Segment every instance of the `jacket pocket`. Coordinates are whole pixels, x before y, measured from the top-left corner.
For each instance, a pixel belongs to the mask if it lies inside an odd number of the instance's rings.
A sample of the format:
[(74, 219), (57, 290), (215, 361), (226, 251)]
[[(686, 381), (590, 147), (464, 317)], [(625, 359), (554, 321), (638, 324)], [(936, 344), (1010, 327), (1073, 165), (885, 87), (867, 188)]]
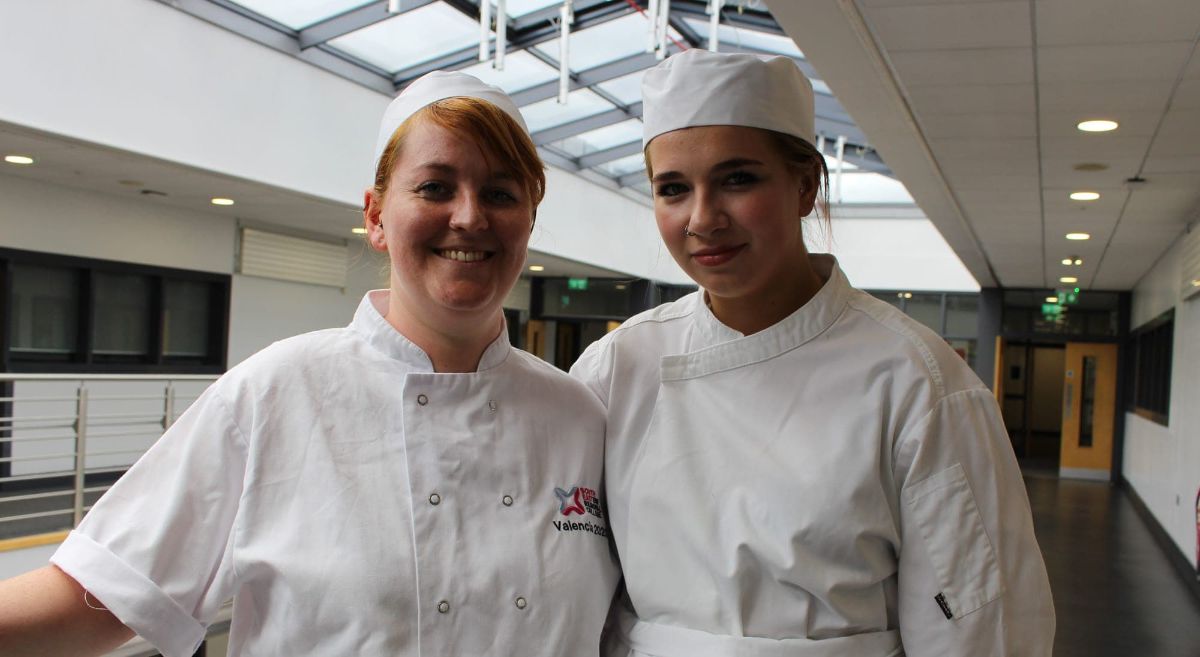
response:
[(902, 496), (910, 520), (916, 523), (924, 540), (941, 589), (938, 602), (948, 617), (959, 618), (967, 615), (999, 597), (1003, 591), (1003, 583), (993, 546), (988, 536), (964, 470), (960, 463), (906, 488)]

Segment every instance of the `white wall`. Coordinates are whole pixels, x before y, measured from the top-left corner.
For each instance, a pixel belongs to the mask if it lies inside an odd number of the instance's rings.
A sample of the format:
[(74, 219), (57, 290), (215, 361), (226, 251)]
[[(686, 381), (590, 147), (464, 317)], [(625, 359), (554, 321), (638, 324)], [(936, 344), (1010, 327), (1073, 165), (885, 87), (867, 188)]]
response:
[(817, 251), (828, 250), (835, 255), (853, 286), (866, 289), (920, 291), (979, 291), (979, 285), (930, 221), (925, 217), (902, 218), (864, 216), (863, 211), (857, 211), (855, 216), (844, 216), (835, 207), (831, 237), (814, 230), (809, 238), (810, 248)]
[(1200, 296), (1182, 302), (1179, 293), (1181, 270), (1180, 244), (1175, 244), (1143, 278), (1133, 291), (1131, 324), (1134, 329), (1170, 309), (1175, 308), (1169, 425), (1164, 426), (1127, 412), (1123, 469), (1122, 473), (1189, 561), (1195, 561), (1197, 545), (1194, 504), (1200, 483), (1200, 391), (1194, 384), (1196, 373), (1200, 372)]

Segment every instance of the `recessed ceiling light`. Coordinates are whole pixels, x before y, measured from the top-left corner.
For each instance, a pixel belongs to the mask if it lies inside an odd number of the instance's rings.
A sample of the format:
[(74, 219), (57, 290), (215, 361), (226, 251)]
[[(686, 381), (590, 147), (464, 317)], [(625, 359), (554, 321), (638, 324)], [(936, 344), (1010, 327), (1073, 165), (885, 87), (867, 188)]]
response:
[(1073, 262), (1072, 264), (1076, 266), (1081, 266), (1083, 262), (1081, 258), (1076, 257)]
[(352, 233), (362, 235), (367, 233), (367, 229), (363, 227), (354, 227), (356, 228), (352, 228)]
[(1073, 232), (1065, 235), (1065, 238), (1069, 240), (1081, 241), (1090, 239), (1090, 234), (1081, 232)]
[(1078, 201), (1092, 201), (1100, 198), (1100, 194), (1093, 191), (1077, 191), (1070, 194), (1070, 199)]
[(910, 292), (906, 292), (904, 293), (903, 294), (903, 298), (908, 299), (912, 298), (912, 293)]
[(1077, 128), (1082, 131), (1089, 132), (1105, 132), (1117, 129), (1119, 125), (1117, 122), (1110, 120), (1086, 120), (1077, 124)]
[(530, 265), (528, 269), (533, 272), (541, 272), (545, 270), (545, 267), (540, 265)]
[(1064, 276), (1059, 279), (1061, 283), (1074, 283), (1078, 282), (1077, 277), (1069, 276)]
[(1050, 297), (1046, 297), (1045, 302), (1048, 303), (1058, 303), (1059, 299), (1057, 296), (1048, 296)]
[(8, 163), (20, 165), (29, 165), (34, 163), (34, 159), (31, 157), (23, 155), (17, 155), (6, 155), (4, 159)]
[(1192, 286), (1196, 287), (1200, 287), (1200, 279), (1195, 279), (1191, 281)]
[(1103, 171), (1108, 169), (1109, 165), (1103, 163), (1086, 162), (1073, 165), (1074, 170), (1088, 172)]
[(1061, 264), (1068, 266), (1077, 266), (1082, 265), (1082, 259), (1077, 256), (1073, 256), (1066, 258), (1062, 259)]
[(623, 290), (627, 288), (627, 285), (623, 284), (615, 284), (615, 289), (619, 290)]
[(215, 197), (210, 200), (213, 205), (224, 206), (231, 206), (235, 204), (234, 200), (227, 198)]
[(1066, 258), (1061, 261), (1061, 264), (1069, 266), (1073, 264), (1073, 260), (1069, 258)]

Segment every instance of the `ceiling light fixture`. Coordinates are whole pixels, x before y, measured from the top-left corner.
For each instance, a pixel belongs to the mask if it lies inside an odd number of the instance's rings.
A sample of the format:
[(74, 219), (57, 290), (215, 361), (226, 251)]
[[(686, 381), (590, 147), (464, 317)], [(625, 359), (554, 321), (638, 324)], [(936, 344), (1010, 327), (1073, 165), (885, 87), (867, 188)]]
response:
[(1085, 132), (1108, 132), (1116, 129), (1120, 126), (1116, 121), (1108, 120), (1086, 120), (1077, 124), (1078, 129)]
[(34, 163), (34, 159), (31, 157), (23, 155), (17, 155), (6, 155), (4, 159), (7, 163), (19, 165), (29, 165)]
[(1093, 191), (1077, 191), (1070, 194), (1070, 199), (1078, 201), (1092, 201), (1100, 198), (1100, 194)]
[(235, 204), (234, 200), (227, 198), (215, 197), (210, 200), (213, 205), (224, 206), (231, 206)]
[(1057, 296), (1048, 296), (1050, 297), (1046, 297), (1045, 302), (1048, 303), (1058, 303), (1059, 299)]
[(1065, 234), (1065, 238), (1069, 240), (1078, 241), (1089, 240), (1091, 236), (1087, 233), (1079, 232), (1074, 232)]
[(1070, 256), (1070, 257), (1062, 259), (1061, 264), (1068, 266), (1078, 266), (1082, 265), (1082, 259), (1077, 256)]
[(1191, 281), (1191, 285), (1194, 287), (1200, 287), (1200, 279), (1195, 279)]
[(1077, 171), (1090, 172), (1103, 171), (1108, 169), (1109, 165), (1103, 163), (1087, 162), (1074, 164), (1073, 169)]
[(1069, 276), (1064, 276), (1059, 279), (1061, 283), (1074, 283), (1078, 282), (1077, 277)]
[(529, 265), (528, 270), (534, 272), (541, 272), (545, 270), (545, 267), (540, 265)]
[(363, 235), (367, 233), (367, 229), (363, 227), (354, 227), (351, 232), (354, 234)]

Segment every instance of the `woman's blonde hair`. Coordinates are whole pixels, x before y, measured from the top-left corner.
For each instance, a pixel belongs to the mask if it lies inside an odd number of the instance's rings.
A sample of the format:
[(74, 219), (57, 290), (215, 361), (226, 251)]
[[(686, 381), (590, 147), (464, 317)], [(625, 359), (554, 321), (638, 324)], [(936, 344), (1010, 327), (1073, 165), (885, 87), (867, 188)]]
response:
[(381, 199), (385, 193), (406, 136), (419, 121), (428, 121), (478, 145), (486, 152), (514, 169), (512, 173), (531, 199), (534, 213), (544, 197), (546, 181), (544, 166), (528, 133), (510, 116), (492, 103), (472, 97), (453, 97), (434, 102), (418, 111), (402, 123), (392, 135), (377, 164), (374, 187), (376, 193)]

